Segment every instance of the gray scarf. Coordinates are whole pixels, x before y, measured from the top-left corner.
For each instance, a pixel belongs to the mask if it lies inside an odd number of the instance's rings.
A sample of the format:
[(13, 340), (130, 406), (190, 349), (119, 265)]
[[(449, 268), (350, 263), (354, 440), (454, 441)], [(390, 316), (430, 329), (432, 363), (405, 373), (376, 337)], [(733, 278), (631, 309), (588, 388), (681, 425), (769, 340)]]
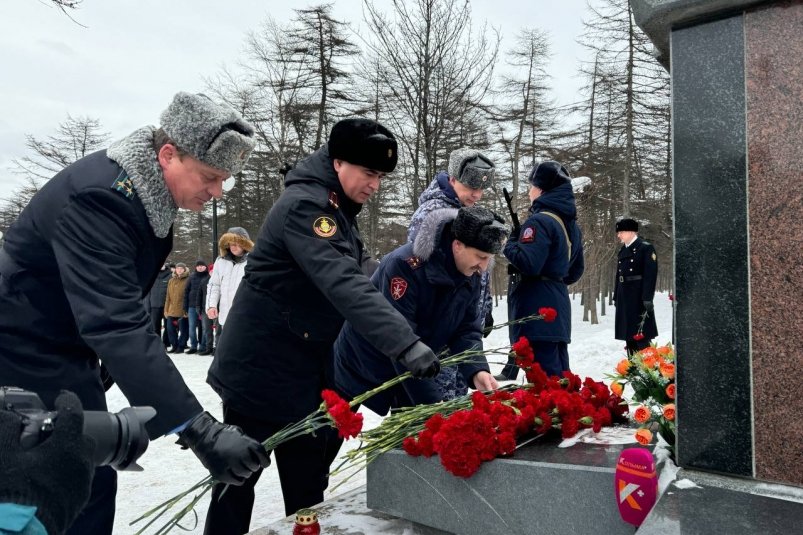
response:
[(159, 238), (165, 238), (168, 234), (177, 214), (178, 208), (165, 182), (163, 174), (153, 147), (153, 135), (156, 129), (151, 126), (146, 126), (135, 131), (131, 134), (112, 144), (107, 151), (107, 156), (121, 166), (127, 173), (144, 207), (154, 234)]

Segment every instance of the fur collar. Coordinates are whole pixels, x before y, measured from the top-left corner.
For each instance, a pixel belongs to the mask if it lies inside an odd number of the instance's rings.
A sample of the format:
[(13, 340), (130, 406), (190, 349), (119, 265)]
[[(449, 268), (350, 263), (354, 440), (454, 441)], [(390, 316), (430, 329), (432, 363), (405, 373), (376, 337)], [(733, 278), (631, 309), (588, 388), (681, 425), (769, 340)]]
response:
[(413, 254), (422, 260), (427, 261), (432, 254), (440, 240), (445, 225), (452, 222), (457, 217), (458, 209), (454, 208), (441, 208), (428, 213), (422, 221), (413, 244)]
[(134, 187), (144, 207), (154, 234), (159, 238), (165, 238), (169, 233), (177, 214), (178, 208), (164, 180), (163, 174), (153, 147), (153, 136), (155, 128), (150, 126), (140, 128), (124, 138), (113, 143), (107, 151), (108, 157), (120, 165), (126, 172), (132, 181)]

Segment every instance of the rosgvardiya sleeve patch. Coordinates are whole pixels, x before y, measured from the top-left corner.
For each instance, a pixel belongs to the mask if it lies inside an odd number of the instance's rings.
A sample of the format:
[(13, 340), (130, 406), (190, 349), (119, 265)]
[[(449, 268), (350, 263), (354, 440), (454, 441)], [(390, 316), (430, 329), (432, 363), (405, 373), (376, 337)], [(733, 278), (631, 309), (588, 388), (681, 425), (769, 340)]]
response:
[(519, 241), (522, 243), (530, 243), (535, 241), (535, 236), (536, 234), (534, 226), (525, 226), (522, 230)]
[(408, 287), (408, 282), (402, 277), (397, 276), (390, 279), (390, 288), (391, 296), (394, 300), (398, 300), (402, 298), (405, 294)]
[(335, 221), (331, 216), (325, 215), (321, 215), (314, 219), (312, 227), (315, 234), (322, 238), (331, 238), (337, 233), (337, 225)]

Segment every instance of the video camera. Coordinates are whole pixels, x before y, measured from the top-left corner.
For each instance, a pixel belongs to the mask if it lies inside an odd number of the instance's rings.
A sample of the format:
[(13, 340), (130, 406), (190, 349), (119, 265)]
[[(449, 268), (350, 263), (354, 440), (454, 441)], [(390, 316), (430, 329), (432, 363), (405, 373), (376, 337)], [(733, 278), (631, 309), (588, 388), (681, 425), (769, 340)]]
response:
[[(147, 450), (149, 439), (144, 424), (156, 415), (156, 411), (151, 407), (127, 407), (117, 413), (98, 411), (84, 411), (83, 433), (95, 440), (95, 446), (93, 458), (95, 466), (109, 465), (117, 470), (143, 470), (135, 461)], [(53, 423), (58, 417), (58, 411), (49, 411), (36, 393), (15, 387), (0, 387), (0, 409), (14, 412), (22, 417), (20, 443), (24, 449), (30, 449), (46, 439), (53, 430)]]

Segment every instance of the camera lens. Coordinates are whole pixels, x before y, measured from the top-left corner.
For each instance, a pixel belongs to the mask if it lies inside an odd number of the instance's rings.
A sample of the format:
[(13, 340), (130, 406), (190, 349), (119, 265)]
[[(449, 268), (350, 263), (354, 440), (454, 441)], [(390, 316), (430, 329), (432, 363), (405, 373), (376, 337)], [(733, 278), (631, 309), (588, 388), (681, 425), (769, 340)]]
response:
[(128, 407), (116, 413), (93, 411), (85, 411), (83, 433), (95, 440), (94, 461), (96, 466), (108, 465), (118, 470), (142, 470), (135, 462), (146, 450), (149, 442), (149, 438), (144, 424), (152, 418), (157, 412), (151, 407)]

